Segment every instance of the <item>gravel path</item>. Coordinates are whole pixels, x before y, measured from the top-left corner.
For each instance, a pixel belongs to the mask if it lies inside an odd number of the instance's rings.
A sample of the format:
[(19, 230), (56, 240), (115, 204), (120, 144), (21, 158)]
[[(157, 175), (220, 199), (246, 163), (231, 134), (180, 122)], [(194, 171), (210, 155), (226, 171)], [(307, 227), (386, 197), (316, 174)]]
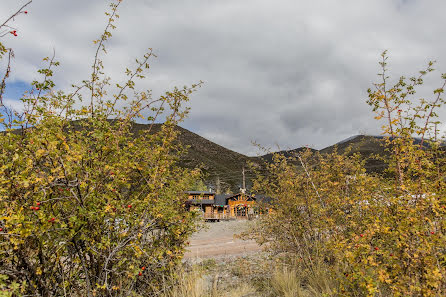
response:
[(238, 220), (236, 221), (224, 221), (212, 223), (206, 223), (206, 228), (203, 229), (196, 233), (191, 237), (190, 244), (185, 255), (185, 260), (190, 259), (220, 258), (230, 256), (242, 256), (254, 253), (263, 250), (254, 240), (243, 240), (234, 238), (234, 235), (244, 232), (251, 222), (246, 220)]

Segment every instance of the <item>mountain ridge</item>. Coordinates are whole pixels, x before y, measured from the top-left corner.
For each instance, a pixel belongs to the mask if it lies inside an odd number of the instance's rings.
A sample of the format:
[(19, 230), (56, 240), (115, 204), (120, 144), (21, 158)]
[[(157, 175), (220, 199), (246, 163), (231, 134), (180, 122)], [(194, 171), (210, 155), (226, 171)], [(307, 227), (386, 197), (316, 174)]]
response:
[[(200, 168), (204, 174), (204, 182), (214, 190), (221, 193), (230, 192), (238, 192), (243, 183), (243, 171), (245, 176), (246, 186), (249, 190), (255, 177), (255, 174), (249, 165), (252, 165), (262, 172), (265, 168), (265, 164), (271, 162), (274, 154), (279, 154), (288, 157), (307, 149), (324, 154), (333, 152), (335, 149), (340, 153), (345, 153), (349, 149), (348, 154), (359, 153), (366, 159), (366, 168), (368, 171), (379, 172), (386, 168), (384, 162), (371, 157), (375, 154), (382, 155), (386, 154), (383, 144), (384, 136), (356, 135), (352, 136), (332, 145), (319, 150), (303, 147), (275, 152), (269, 152), (263, 155), (255, 156), (247, 156), (227, 148), (203, 137), (196, 133), (177, 125), (175, 128), (179, 133), (177, 139), (179, 143), (187, 148), (186, 154), (182, 155), (179, 161), (180, 166), (191, 169)], [(130, 132), (136, 137), (142, 131), (151, 128), (152, 133), (159, 131), (163, 125), (158, 123), (152, 124), (148, 124), (132, 123)], [(83, 129), (75, 122), (72, 128), (77, 129)], [(12, 133), (20, 133), (18, 129)]]
[[(205, 176), (205, 184), (220, 192), (237, 192), (242, 185), (242, 172), (244, 167), (246, 181), (248, 189), (252, 184), (252, 180), (255, 174), (250, 169), (248, 164), (253, 164), (258, 168), (263, 169), (265, 163), (271, 162), (273, 154), (281, 154), (288, 157), (305, 149), (310, 149), (315, 152), (319, 152), (323, 154), (332, 152), (336, 149), (339, 153), (344, 153), (349, 149), (349, 154), (360, 153), (366, 160), (366, 167), (367, 171), (380, 172), (385, 168), (384, 162), (371, 158), (374, 154), (382, 155), (386, 154), (383, 144), (384, 136), (360, 135), (355, 135), (345, 139), (337, 143), (319, 150), (305, 147), (300, 147), (289, 150), (284, 150), (277, 152), (271, 152), (258, 156), (247, 156), (227, 148), (203, 137), (198, 134), (180, 126), (176, 126), (177, 131), (179, 131), (178, 141), (183, 145), (188, 147), (187, 152), (180, 160), (180, 166), (193, 169), (197, 167), (201, 169)], [(148, 128), (149, 124), (141, 124), (133, 123), (132, 132), (137, 134), (139, 130), (144, 130)], [(152, 130), (155, 132), (161, 128), (161, 124), (153, 124)]]

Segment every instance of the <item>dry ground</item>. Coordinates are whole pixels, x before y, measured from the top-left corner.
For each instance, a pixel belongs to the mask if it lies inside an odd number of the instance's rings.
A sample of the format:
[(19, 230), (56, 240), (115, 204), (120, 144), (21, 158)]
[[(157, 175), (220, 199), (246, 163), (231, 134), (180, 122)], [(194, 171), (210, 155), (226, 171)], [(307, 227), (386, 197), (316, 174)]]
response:
[(191, 237), (190, 244), (185, 255), (185, 260), (213, 258), (223, 258), (229, 256), (244, 256), (263, 250), (254, 240), (247, 240), (247, 241), (235, 238), (234, 235), (238, 234), (244, 231), (251, 222), (246, 220), (238, 220), (236, 221), (225, 221), (209, 223), (205, 223), (205, 228), (196, 233)]

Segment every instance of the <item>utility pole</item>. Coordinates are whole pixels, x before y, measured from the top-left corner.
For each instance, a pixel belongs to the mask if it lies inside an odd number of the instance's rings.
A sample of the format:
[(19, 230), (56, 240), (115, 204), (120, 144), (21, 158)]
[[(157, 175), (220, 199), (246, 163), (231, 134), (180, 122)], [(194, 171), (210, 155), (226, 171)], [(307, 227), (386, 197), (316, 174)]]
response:
[(221, 194), (221, 187), (220, 180), (219, 176), (217, 176), (216, 185), (216, 194)]
[(242, 171), (243, 183), (242, 190), (243, 194), (246, 190), (246, 186), (245, 177), (245, 169), (243, 164)]

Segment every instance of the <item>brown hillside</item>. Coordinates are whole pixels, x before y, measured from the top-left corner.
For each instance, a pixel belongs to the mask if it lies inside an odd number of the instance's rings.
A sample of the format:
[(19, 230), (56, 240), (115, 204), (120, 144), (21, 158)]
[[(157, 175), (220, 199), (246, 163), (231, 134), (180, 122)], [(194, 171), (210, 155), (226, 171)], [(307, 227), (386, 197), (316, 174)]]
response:
[[(251, 184), (251, 178), (253, 178), (253, 173), (249, 171), (247, 164), (250, 160), (256, 163), (261, 163), (261, 161), (244, 155), (223, 147), (196, 134), (184, 128), (176, 126), (180, 133), (178, 139), (181, 144), (188, 147), (187, 154), (181, 158), (180, 164), (187, 168), (200, 168), (205, 174), (206, 184), (212, 187), (215, 191), (218, 186), (218, 179), (220, 182), (220, 190), (225, 191), (230, 190), (234, 192), (240, 189), (242, 182), (242, 167), (245, 166), (245, 173), (248, 184)], [(149, 125), (135, 123), (132, 129), (136, 136), (138, 131), (148, 129)], [(161, 128), (161, 124), (154, 124), (152, 131), (157, 131)]]

